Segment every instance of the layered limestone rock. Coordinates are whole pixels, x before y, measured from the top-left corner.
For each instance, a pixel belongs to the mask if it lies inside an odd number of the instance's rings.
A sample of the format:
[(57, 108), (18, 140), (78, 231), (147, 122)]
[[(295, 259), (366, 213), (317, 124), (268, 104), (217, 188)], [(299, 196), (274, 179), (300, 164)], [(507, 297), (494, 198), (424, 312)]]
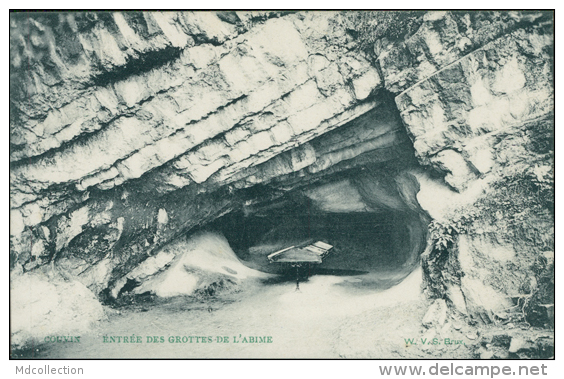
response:
[[(369, 212), (392, 212), (414, 216), (407, 224), (415, 259), (422, 250), (420, 224), (430, 217), (436, 221), (422, 261), (428, 293), (467, 317), (490, 323), (507, 316), (507, 307), (527, 308), (523, 299), (538, 297), (544, 308), (529, 309), (544, 323), (543, 309), (550, 309), (550, 294), (538, 290), (550, 275), (554, 217), (545, 201), (552, 197), (553, 59), (552, 13), (545, 12), (430, 12), (421, 15), (416, 32), (397, 38), (384, 35), (375, 42), (374, 57), (357, 49), (362, 33), (351, 33), (339, 12), (107, 12), (101, 13), (15, 14), (11, 17), (10, 234), (10, 267), (14, 276), (55, 271), (71, 283), (87, 288), (100, 298), (117, 297), (129, 280), (140, 282), (188, 259), (166, 243), (181, 244), (186, 234), (233, 211), (260, 213), (293, 192), (314, 199), (326, 198), (325, 188), (341, 188), (349, 179), (366, 191), (342, 206)], [(501, 203), (520, 196), (523, 212)], [(384, 173), (381, 180), (363, 178), (363, 169)], [(488, 197), (501, 201), (497, 204), (488, 203)], [(538, 200), (528, 197), (537, 190)]]
[(492, 171), (496, 158), (493, 154), (494, 145), (501, 135), (514, 134), (524, 122), (546, 115), (553, 110), (552, 65), (551, 55), (552, 37), (540, 31), (527, 32), (521, 29), (496, 40), (467, 55), (402, 93), (396, 99), (402, 118), (412, 137), (415, 150), (421, 163), (437, 166), (448, 173), (444, 180), (456, 190), (464, 190), (468, 183)]
[[(404, 90), (395, 99), (420, 163), (444, 175), (444, 180), (450, 189), (440, 188), (422, 175), (418, 178), (423, 187), (418, 200), (437, 222), (432, 229), (435, 240), (423, 257), (429, 280), (429, 293), (447, 299), (459, 312), (485, 322), (507, 322), (524, 319), (534, 325), (543, 326), (552, 324), (550, 313), (554, 300), (550, 288), (553, 283), (554, 216), (553, 211), (553, 109), (553, 38), (550, 24), (543, 22), (545, 16), (537, 15), (538, 23), (514, 30), (443, 66), (433, 74)], [(543, 299), (535, 312), (530, 312), (528, 301), (532, 298)], [(437, 204), (437, 189), (443, 193), (442, 204)], [(440, 18), (447, 23), (448, 14)]]
[[(234, 26), (224, 22), (213, 13), (183, 14), (143, 14), (145, 22), (154, 26), (157, 37), (145, 39), (132, 28), (132, 19), (116, 12), (105, 16), (83, 35), (78, 29), (73, 32), (86, 53), (96, 40), (101, 49), (77, 59), (97, 68), (98, 76), (114, 71), (102, 84), (92, 72), (81, 84), (86, 89), (62, 100), (58, 100), (42, 114), (26, 115), (24, 106), (31, 106), (38, 98), (51, 96), (44, 87), (23, 86), (32, 100), (15, 101), (17, 121), (12, 128), (11, 211), (14, 261), (30, 265), (72, 250), (80, 238), (96, 251), (82, 251), (87, 264), (72, 269), (83, 276), (121, 242), (147, 228), (145, 238), (127, 247), (142, 251), (154, 243), (171, 239), (160, 235), (175, 229), (179, 232), (201, 222), (197, 217), (216, 217), (230, 201), (226, 198), (221, 203), (203, 198), (204, 215), (196, 215), (185, 209), (152, 204), (160, 202), (171, 205), (171, 200), (157, 200), (172, 192), (175, 199), (190, 198), (252, 175), (253, 167), (295, 147), (301, 148), (291, 153), (286, 173), (295, 172), (318, 161), (307, 142), (375, 108), (381, 101), (366, 98), (381, 85), (377, 70), (365, 59), (349, 52), (342, 46), (325, 42), (324, 37), (332, 28), (327, 15), (270, 19), (238, 37)], [(394, 126), (385, 125), (373, 135), (372, 146), (362, 146), (340, 158), (334, 152), (330, 162), (348, 159), (376, 147), (395, 145), (394, 133), (400, 126), (396, 119)], [(38, 39), (50, 48), (48, 56), (54, 60), (60, 58), (54, 46), (58, 29), (52, 30), (38, 19), (14, 19), (15, 27), (47, 29)], [(148, 69), (128, 70), (127, 66), (169, 47), (182, 48), (179, 55)], [(80, 79), (72, 71), (60, 69), (69, 74), (54, 86), (65, 86)], [(103, 262), (97, 265), (97, 279), (112, 266)], [(73, 27), (76, 19), (45, 20)], [(50, 66), (38, 61), (34, 73), (45, 73)], [(338, 47), (343, 53), (332, 52), (331, 61), (320, 52)], [(115, 49), (113, 59), (102, 59), (112, 45)], [(158, 212), (167, 212), (166, 223), (156, 217)], [(19, 66), (25, 54), (13, 54)], [(27, 56), (28, 61), (39, 60), (37, 55)], [(255, 175), (246, 182), (258, 183)], [(145, 40), (139, 47), (135, 44), (138, 39)], [(184, 205), (196, 205), (196, 200)]]

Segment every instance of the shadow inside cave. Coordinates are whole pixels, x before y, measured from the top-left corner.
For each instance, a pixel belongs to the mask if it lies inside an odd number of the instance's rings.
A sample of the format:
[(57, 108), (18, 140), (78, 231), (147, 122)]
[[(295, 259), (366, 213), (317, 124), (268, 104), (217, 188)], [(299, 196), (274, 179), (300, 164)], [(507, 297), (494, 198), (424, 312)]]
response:
[(213, 227), (220, 229), (241, 261), (250, 268), (277, 275), (274, 279), (265, 280), (265, 284), (296, 281), (296, 268), (270, 263), (267, 258), (268, 254), (292, 246), (304, 245), (316, 241), (322, 241), (334, 246), (322, 263), (305, 265), (299, 270), (300, 282), (312, 276), (335, 276), (342, 279), (335, 284), (357, 290), (382, 291), (399, 283), (411, 273), (419, 265), (419, 256), (426, 246), (427, 234), (427, 223), (424, 213), (409, 208), (403, 201), (396, 206), (366, 208), (362, 211), (342, 212), (329, 212), (322, 209), (308, 197), (293, 196), (283, 200), (280, 206), (271, 206), (258, 212), (250, 213), (242, 211), (229, 213), (218, 220)]

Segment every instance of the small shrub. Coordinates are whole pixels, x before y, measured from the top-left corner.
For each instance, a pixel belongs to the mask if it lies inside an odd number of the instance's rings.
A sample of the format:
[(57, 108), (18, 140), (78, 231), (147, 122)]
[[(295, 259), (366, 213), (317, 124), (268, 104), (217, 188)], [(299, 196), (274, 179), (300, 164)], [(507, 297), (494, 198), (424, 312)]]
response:
[(460, 220), (450, 223), (442, 223), (436, 220), (434, 220), (430, 223), (429, 228), (431, 236), (435, 249), (442, 251), (444, 251), (451, 247), (454, 242), (455, 236), (458, 235), (463, 228), (463, 222)]
[(386, 38), (393, 41), (414, 33), (421, 26), (424, 11), (344, 11), (343, 16), (344, 23), (349, 34), (356, 38), (360, 49), (372, 53), (374, 44), (378, 39)]

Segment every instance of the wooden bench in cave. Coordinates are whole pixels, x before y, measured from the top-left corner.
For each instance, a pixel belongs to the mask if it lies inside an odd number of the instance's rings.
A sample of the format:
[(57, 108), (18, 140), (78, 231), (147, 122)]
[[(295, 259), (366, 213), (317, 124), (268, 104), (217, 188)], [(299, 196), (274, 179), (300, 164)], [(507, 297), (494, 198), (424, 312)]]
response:
[(311, 264), (321, 264), (323, 260), (329, 253), (333, 246), (322, 241), (318, 241), (314, 243), (304, 246), (291, 246), (275, 252), (267, 256), (268, 257), (269, 262), (275, 264), (282, 264), (296, 269), (296, 290), (299, 290), (299, 268)]

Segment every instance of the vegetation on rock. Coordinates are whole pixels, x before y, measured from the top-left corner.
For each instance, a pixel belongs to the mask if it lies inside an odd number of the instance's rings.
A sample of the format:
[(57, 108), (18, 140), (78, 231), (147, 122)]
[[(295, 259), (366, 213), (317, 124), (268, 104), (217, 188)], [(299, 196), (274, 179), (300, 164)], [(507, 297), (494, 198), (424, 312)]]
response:
[(424, 11), (368, 11), (352, 12), (347, 11), (342, 12), (344, 24), (349, 34), (357, 39), (358, 47), (362, 50), (370, 54), (374, 53), (373, 47), (376, 41), (383, 38), (393, 41), (409, 36), (417, 30), (423, 21)]

